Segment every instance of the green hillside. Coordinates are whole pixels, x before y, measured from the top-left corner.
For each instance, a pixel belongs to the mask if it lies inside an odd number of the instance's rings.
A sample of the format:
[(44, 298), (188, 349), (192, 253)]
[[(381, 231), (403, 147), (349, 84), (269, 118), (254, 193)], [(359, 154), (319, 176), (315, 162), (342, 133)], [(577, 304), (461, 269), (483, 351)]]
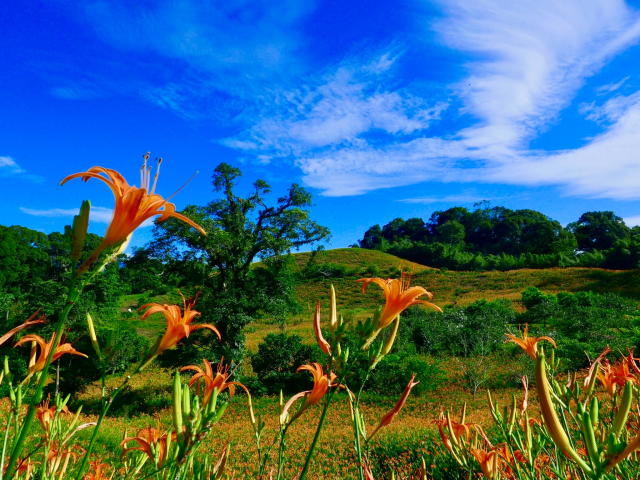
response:
[[(385, 301), (380, 288), (372, 284), (364, 296), (361, 292), (361, 285), (354, 282), (360, 278), (373, 276), (370, 271), (377, 271), (377, 276), (384, 278), (398, 276), (400, 266), (413, 271), (412, 284), (424, 287), (434, 295), (434, 302), (441, 307), (453, 304), (464, 306), (483, 298), (490, 300), (504, 298), (513, 301), (518, 309), (521, 292), (532, 285), (547, 293), (587, 291), (617, 293), (627, 297), (640, 300), (640, 270), (611, 270), (588, 268), (523, 269), (504, 272), (463, 272), (443, 271), (420, 265), (411, 264), (395, 256), (378, 251), (358, 248), (344, 248), (324, 251), (317, 255), (315, 261), (317, 265), (340, 265), (347, 268), (342, 277), (302, 279), (295, 291), (303, 311), (287, 323), (287, 331), (300, 335), (309, 342), (313, 342), (313, 332), (309, 324), (316, 302), (320, 299), (323, 310), (328, 313), (330, 285), (334, 284), (337, 294), (338, 311), (346, 318), (356, 320), (371, 314), (373, 309)], [(254, 350), (267, 333), (279, 333), (280, 327), (266, 319), (246, 327), (248, 349)], [(139, 331), (152, 337), (164, 330), (164, 320), (159, 316), (137, 323)], [(139, 317), (134, 310), (139, 301), (139, 294), (123, 297), (122, 313), (130, 321), (136, 321)], [(163, 296), (149, 297), (147, 301), (162, 303), (172, 303), (181, 301), (176, 291)], [(293, 254), (297, 267), (302, 271), (309, 261), (311, 253)]]

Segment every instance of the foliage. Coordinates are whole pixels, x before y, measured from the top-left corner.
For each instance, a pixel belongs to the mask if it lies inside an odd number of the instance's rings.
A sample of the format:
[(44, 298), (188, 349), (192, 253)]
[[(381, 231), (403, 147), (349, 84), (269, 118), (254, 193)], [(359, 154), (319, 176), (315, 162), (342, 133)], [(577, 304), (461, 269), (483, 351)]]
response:
[(622, 269), (640, 268), (640, 229), (630, 229), (624, 223), (623, 219), (612, 212), (587, 212), (577, 221), (564, 228), (559, 223), (536, 211), (530, 210), (511, 210), (504, 207), (490, 207), (488, 202), (480, 202), (472, 212), (461, 206), (434, 212), (427, 222), (416, 217), (406, 220), (398, 217), (383, 227), (375, 225), (367, 230), (359, 244), (361, 248), (380, 250), (417, 263), (439, 268), (474, 271), (499, 270), (504, 271), (525, 268), (580, 267), (598, 267)]
[(501, 300), (490, 302), (483, 300), (479, 300), (466, 307), (452, 307), (445, 309), (444, 313), (440, 314), (417, 307), (412, 307), (406, 311), (402, 336), (411, 336), (419, 352), (434, 354), (445, 354), (466, 357), (477, 355), (485, 355), (499, 348), (504, 340), (504, 335), (509, 324), (514, 322), (516, 313), (509, 301)]
[[(214, 191), (223, 197), (203, 206), (188, 205), (182, 212), (208, 231), (205, 237), (172, 218), (154, 226), (154, 240), (149, 247), (148, 255), (166, 262), (176, 261), (198, 263), (203, 274), (193, 276), (189, 282), (202, 285), (204, 291), (198, 305), (204, 322), (214, 324), (221, 330), (223, 347), (213, 346), (219, 353), (229, 359), (241, 360), (244, 352), (244, 340), (243, 327), (262, 314), (270, 314), (283, 315), (283, 305), (291, 305), (290, 300), (276, 301), (265, 305), (266, 292), (263, 271), (253, 268), (252, 263), (258, 259), (264, 260), (284, 255), (292, 250), (327, 238), (330, 231), (310, 219), (309, 211), (304, 208), (311, 206), (311, 193), (294, 183), (283, 197), (278, 198), (275, 206), (267, 206), (266, 198), (271, 192), (270, 186), (262, 180), (256, 180), (253, 185), (253, 192), (245, 197), (235, 194), (235, 188), (242, 173), (238, 168), (223, 163), (216, 167), (213, 177)], [(281, 295), (291, 298), (290, 292), (273, 290), (267, 293), (272, 297)], [(281, 265), (270, 265), (272, 275), (282, 272)]]
[(419, 382), (412, 390), (412, 394), (419, 395), (435, 391), (446, 379), (445, 375), (440, 366), (440, 362), (435, 358), (429, 358), (419, 355), (411, 355), (404, 357), (397, 355), (388, 355), (377, 365), (365, 387), (366, 390), (389, 396), (400, 395), (406, 386), (408, 378), (414, 373)]
[(310, 385), (309, 380), (306, 375), (299, 375), (295, 372), (301, 365), (309, 363), (320, 356), (310, 345), (303, 344), (301, 336), (282, 334), (268, 334), (258, 347), (258, 351), (251, 356), (251, 363), (253, 370), (257, 375), (260, 385), (255, 385), (264, 393), (277, 393), (281, 390), (286, 393), (295, 392), (307, 389)]
[(534, 326), (533, 331), (542, 334), (551, 334), (556, 338), (561, 356), (567, 368), (578, 369), (588, 365), (589, 357), (593, 358), (608, 345), (615, 351), (623, 351), (626, 345), (635, 345), (638, 341), (638, 335), (633, 327), (633, 320), (638, 311), (635, 303), (615, 294), (597, 294), (590, 292), (544, 294), (533, 286), (523, 292), (523, 302), (527, 307), (527, 311), (518, 317), (519, 323), (528, 323)]

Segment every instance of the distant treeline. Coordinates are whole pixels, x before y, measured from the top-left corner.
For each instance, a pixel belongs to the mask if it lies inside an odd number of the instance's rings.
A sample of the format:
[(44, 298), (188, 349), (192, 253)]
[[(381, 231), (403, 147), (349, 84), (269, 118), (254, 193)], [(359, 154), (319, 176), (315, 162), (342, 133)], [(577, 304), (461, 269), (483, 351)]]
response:
[(564, 227), (558, 222), (535, 210), (513, 210), (503, 207), (490, 207), (487, 202), (481, 202), (471, 211), (463, 207), (455, 207), (442, 211), (435, 211), (426, 222), (422, 218), (395, 219), (383, 227), (376, 225), (368, 229), (356, 247), (383, 251), (414, 262), (429, 266), (457, 270), (508, 270), (524, 268), (576, 267), (596, 267), (614, 269), (631, 269), (640, 268), (640, 227), (629, 228), (621, 217), (610, 211), (585, 212), (578, 220)]

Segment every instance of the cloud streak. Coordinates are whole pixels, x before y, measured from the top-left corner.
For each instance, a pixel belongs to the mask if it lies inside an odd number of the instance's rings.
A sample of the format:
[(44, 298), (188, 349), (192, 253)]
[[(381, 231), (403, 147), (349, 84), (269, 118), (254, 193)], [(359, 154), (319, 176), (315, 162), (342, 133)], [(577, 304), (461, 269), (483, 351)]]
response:
[[(255, 117), (253, 126), (223, 143), (255, 158), (290, 160), (302, 170), (305, 182), (331, 196), (354, 195), (381, 188), (412, 184), (428, 180), (562, 186), (568, 194), (612, 198), (640, 198), (639, 164), (640, 138), (633, 135), (640, 109), (635, 96), (610, 98), (604, 105), (587, 107), (589, 118), (602, 123), (603, 132), (588, 140), (583, 147), (568, 151), (549, 152), (529, 150), (529, 142), (544, 132), (587, 81), (617, 54), (638, 42), (640, 35), (640, 17), (621, 0), (607, 2), (568, 0), (560, 5), (552, 0), (534, 1), (483, 0), (470, 3), (462, 0), (442, 3), (444, 19), (430, 24), (447, 47), (470, 54), (474, 60), (465, 65), (469, 75), (452, 86), (450, 102), (427, 101), (429, 93), (418, 82), (398, 89), (394, 84), (394, 67), (411, 58), (385, 53), (368, 62), (349, 59), (321, 77), (308, 78), (303, 88), (277, 92)], [(471, 124), (447, 137), (431, 135), (430, 127), (452, 111), (445, 108), (452, 102), (463, 103), (458, 113)], [(597, 93), (616, 91), (627, 79), (604, 87)]]
[(13, 158), (6, 156), (0, 156), (0, 177), (11, 176), (16, 176), (22, 179), (37, 183), (44, 181), (44, 178), (38, 175), (32, 174), (21, 168)]
[(7, 174), (16, 174), (25, 173), (25, 171), (21, 169), (17, 163), (10, 157), (4, 157), (0, 156), (0, 172)]
[[(24, 207), (20, 207), (20, 210), (24, 213), (34, 216), (50, 218), (72, 217), (80, 212), (78, 208), (67, 209), (55, 208), (42, 210), (40, 209), (33, 209)], [(113, 210), (109, 208), (96, 206), (92, 206), (90, 213), (90, 221), (93, 221), (97, 223), (108, 224), (110, 223), (113, 215)], [(153, 219), (147, 219), (140, 227), (146, 227), (153, 226)]]

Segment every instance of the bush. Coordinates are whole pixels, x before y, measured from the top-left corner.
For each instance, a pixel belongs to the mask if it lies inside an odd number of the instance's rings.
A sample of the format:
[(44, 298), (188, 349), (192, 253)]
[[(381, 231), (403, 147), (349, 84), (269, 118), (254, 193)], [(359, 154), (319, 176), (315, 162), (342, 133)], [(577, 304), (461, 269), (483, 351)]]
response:
[(308, 265), (304, 270), (303, 273), (305, 277), (310, 279), (315, 278), (341, 278), (347, 276), (350, 272), (348, 268), (345, 265), (328, 262), (330, 263)]
[(411, 309), (405, 317), (407, 321), (407, 327), (411, 328), (414, 341), (418, 351), (426, 353), (444, 353), (459, 356), (484, 355), (496, 350), (503, 344), (508, 324), (513, 323), (517, 315), (509, 301), (503, 299), (490, 302), (483, 300), (479, 300), (466, 307), (449, 307), (441, 314)]
[(265, 393), (292, 392), (296, 393), (310, 388), (312, 383), (309, 375), (295, 373), (298, 367), (320, 358), (321, 354), (317, 348), (302, 344), (302, 338), (297, 335), (282, 334), (268, 334), (262, 343), (258, 344), (258, 352), (251, 356), (251, 365), (263, 387), (261, 391)]
[(399, 395), (406, 387), (413, 373), (417, 374), (415, 380), (421, 382), (412, 389), (412, 395), (419, 395), (436, 390), (446, 380), (446, 375), (440, 367), (438, 360), (417, 355), (413, 355), (402, 358), (397, 355), (386, 355), (376, 367), (367, 383), (368, 390), (387, 395)]
[(558, 354), (565, 367), (574, 370), (588, 366), (587, 353), (592, 359), (608, 345), (615, 351), (625, 351), (625, 346), (639, 343), (638, 338), (634, 336), (633, 319), (637, 311), (635, 303), (615, 294), (598, 294), (591, 292), (568, 293), (563, 291), (556, 296), (551, 294), (546, 295), (533, 287), (523, 291), (523, 301), (529, 310), (519, 316), (519, 322), (532, 325), (531, 334), (535, 336), (545, 335), (552, 336), (558, 345)]
[[(111, 375), (121, 373), (131, 366), (139, 362), (144, 351), (148, 349), (151, 343), (146, 337), (139, 335), (133, 326), (124, 322), (119, 322), (117, 326), (102, 328), (98, 327), (97, 335), (103, 354), (107, 356), (107, 374)], [(74, 342), (74, 348), (83, 353), (87, 354), (88, 358), (71, 355), (63, 356), (60, 360), (60, 391), (65, 393), (76, 394), (85, 386), (99, 379), (101, 374), (100, 363), (93, 349), (89, 335), (84, 335)], [(113, 346), (112, 350), (107, 349), (108, 344)], [(51, 384), (48, 388), (53, 389), (56, 384)]]

